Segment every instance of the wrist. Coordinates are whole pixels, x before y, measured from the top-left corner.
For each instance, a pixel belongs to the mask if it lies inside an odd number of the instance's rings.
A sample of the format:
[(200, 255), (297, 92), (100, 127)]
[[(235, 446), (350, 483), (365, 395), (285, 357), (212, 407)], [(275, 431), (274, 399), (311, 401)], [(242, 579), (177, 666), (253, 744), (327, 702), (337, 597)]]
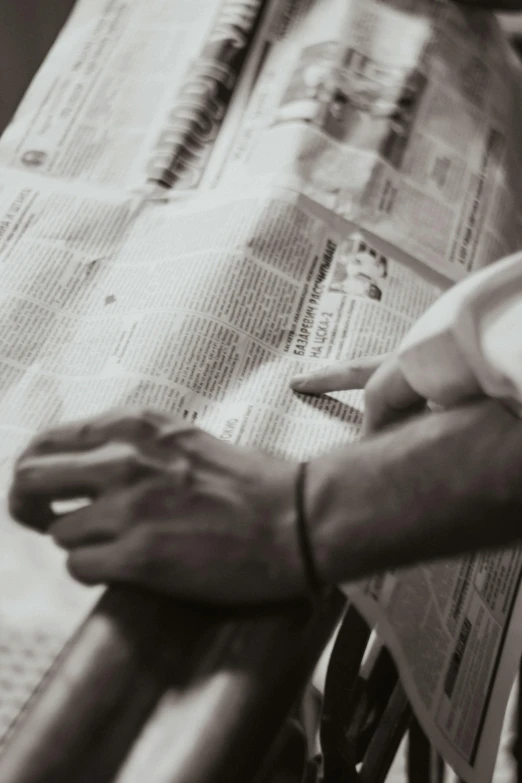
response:
[(364, 462), (362, 450), (359, 444), (353, 444), (342, 451), (312, 460), (309, 464), (304, 495), (310, 540), (319, 577), (324, 584), (335, 584), (357, 578), (362, 571), (368, 570), (365, 561), (370, 553), (360, 538), (367, 528), (374, 513), (375, 503), (373, 494), (375, 489), (372, 481), (377, 465)]
[(306, 498), (311, 540), (320, 577), (327, 583), (349, 582), (386, 569), (410, 566), (424, 561), (454, 556), (484, 547), (504, 546), (520, 538), (520, 516), (522, 505), (522, 492), (520, 488), (520, 466), (522, 462), (522, 424), (498, 404), (482, 402), (439, 413), (420, 416), (334, 454), (310, 462)]

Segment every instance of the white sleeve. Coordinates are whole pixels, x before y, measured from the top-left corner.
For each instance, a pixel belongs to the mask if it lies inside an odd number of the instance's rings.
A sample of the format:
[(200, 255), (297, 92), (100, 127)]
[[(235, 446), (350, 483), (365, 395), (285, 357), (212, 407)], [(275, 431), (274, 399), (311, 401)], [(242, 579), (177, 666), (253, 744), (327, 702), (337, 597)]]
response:
[(444, 406), (449, 406), (481, 393), (505, 401), (517, 414), (522, 415), (522, 252), (473, 274), (441, 296), (415, 324), (400, 346), (398, 356), (401, 368), (412, 388), (429, 400)]

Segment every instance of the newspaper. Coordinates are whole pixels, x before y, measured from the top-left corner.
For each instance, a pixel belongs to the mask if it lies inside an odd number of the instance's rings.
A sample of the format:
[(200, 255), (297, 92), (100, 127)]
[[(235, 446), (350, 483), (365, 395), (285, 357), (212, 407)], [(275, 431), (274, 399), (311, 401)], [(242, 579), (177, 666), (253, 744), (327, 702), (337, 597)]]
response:
[(201, 124), (196, 129), (211, 140), (242, 63), (237, 53), (245, 54), (262, 7), (262, 0), (222, 3), (218, 0), (193, 0), (189, 3), (154, 0), (152, 4), (121, 0), (86, 0), (77, 4), (68, 23), (30, 87), (12, 122), (3, 135), (0, 158), (14, 167), (37, 170), (50, 177), (131, 187), (143, 185), (147, 178), (162, 178), (157, 171), (160, 159), (167, 168), (170, 162), (165, 156), (165, 145), (174, 148), (177, 134), (182, 135), (187, 128), (187, 109), (199, 104), (206, 91), (211, 102), (209, 128), (202, 126), (207, 120), (200, 109)]
[(498, 553), (483, 553), (455, 561), (439, 563), (389, 574), (370, 581), (363, 593), (354, 599), (367, 620), (378, 624), (379, 634), (402, 663), (401, 678), (407, 693), (416, 692), (415, 711), (422, 724), (430, 726), (430, 739), (462, 778), (490, 780), (494, 770), (500, 732), (497, 719), (504, 711), (520, 661), (522, 596), (519, 590), (522, 571), (522, 550), (518, 548)]
[[(306, 459), (358, 438), (363, 412), (363, 393), (347, 392), (311, 399), (289, 392), (289, 377), (326, 362), (393, 350), (418, 316), (455, 280), (522, 245), (521, 155), (518, 142), (522, 102), (512, 59), (493, 17), (482, 13), (464, 14), (446, 2), (395, 0), (177, 1), (81, 0), (0, 142), (0, 486), (5, 498), (14, 459), (34, 433), (54, 423), (93, 414), (117, 405), (151, 406), (175, 414), (230, 442), (246, 444), (289, 459)], [(361, 587), (352, 597), (392, 650), (414, 709), (436, 747), (468, 783), (485, 783), (491, 778), (505, 707), (521, 654), (520, 551), (514, 550), (388, 574)], [(77, 586), (64, 574), (62, 555), (41, 537), (15, 526), (3, 510), (0, 529), (6, 557), (0, 558), (2, 639), (20, 631), (65, 639), (100, 593)], [(17, 708), (14, 702), (0, 716), (6, 727)], [(0, 704), (10, 701), (0, 688)]]
[(504, 38), (494, 18), (483, 14), (463, 15), (449, 4), (417, 1), (413, 3), (346, 0), (310, 0), (291, 4), (294, 12), (283, 25), (268, 32), (261, 48), (263, 67), (243, 116), (238, 117), (239, 131), (225, 166), (224, 177), (234, 184), (257, 177), (293, 185), (323, 204), (388, 239), (454, 280), (519, 248), (522, 239), (520, 161), (516, 146), (518, 102), (514, 102), (512, 67)]

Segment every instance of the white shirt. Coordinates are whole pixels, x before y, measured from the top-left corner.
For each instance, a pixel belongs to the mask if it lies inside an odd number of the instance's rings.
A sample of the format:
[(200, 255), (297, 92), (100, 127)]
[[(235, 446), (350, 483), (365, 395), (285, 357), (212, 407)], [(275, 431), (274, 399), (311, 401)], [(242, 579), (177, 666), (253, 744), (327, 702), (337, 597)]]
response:
[(399, 362), (405, 377), (413, 389), (430, 401), (447, 407), (481, 393), (504, 401), (513, 411), (522, 417), (522, 251), (471, 275), (448, 291), (433, 304), (414, 325), (399, 348)]

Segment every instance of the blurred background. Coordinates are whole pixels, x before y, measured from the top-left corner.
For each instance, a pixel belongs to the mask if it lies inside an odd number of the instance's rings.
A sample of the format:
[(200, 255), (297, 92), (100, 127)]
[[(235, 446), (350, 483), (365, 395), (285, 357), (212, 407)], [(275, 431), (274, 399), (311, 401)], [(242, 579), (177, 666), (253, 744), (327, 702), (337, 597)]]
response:
[[(29, 84), (75, 4), (75, 0), (54, 0), (44, 3), (39, 0), (0, 0), (0, 70), (2, 85), (0, 92), (0, 134), (8, 123)], [(499, 18), (509, 35), (517, 39), (522, 53), (522, 14), (502, 14)]]
[(1, 76), (0, 103), (0, 132), (4, 130), (26, 89), (67, 18), (76, 0), (53, 0), (46, 2), (39, 0), (0, 0), (0, 72)]

